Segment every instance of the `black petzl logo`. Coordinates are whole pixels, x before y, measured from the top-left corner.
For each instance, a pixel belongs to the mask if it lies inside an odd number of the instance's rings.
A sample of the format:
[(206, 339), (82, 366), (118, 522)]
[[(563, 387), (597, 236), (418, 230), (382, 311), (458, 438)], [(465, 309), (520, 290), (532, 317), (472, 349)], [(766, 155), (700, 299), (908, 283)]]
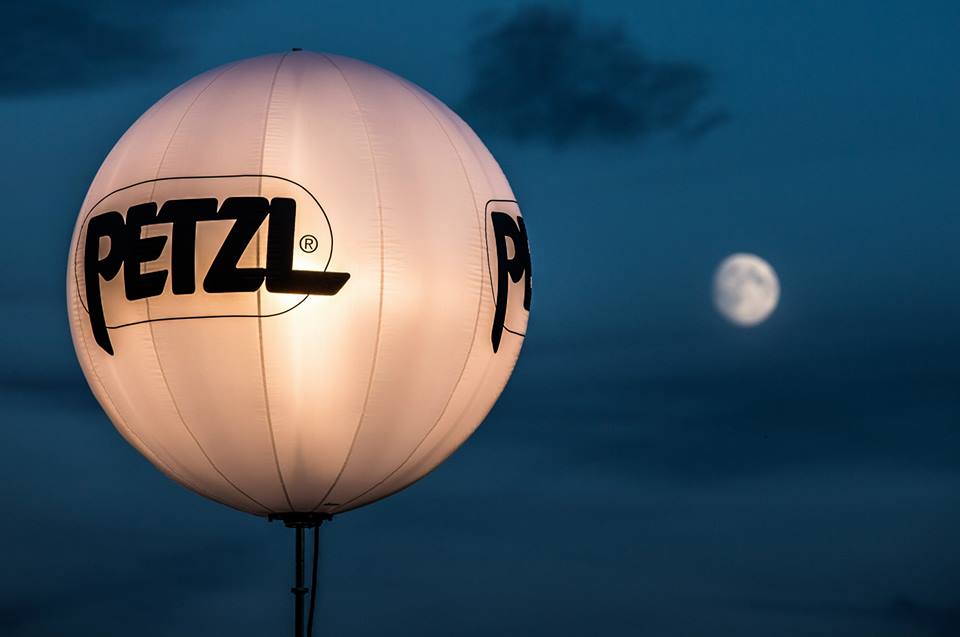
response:
[[(504, 331), (523, 337), (525, 333), (511, 326), (511, 317), (520, 312), (528, 313), (530, 309), (532, 286), (532, 268), (526, 228), (516, 202), (511, 200), (491, 200), (486, 207), (488, 222), (488, 260), (496, 263), (496, 276), (491, 271), (491, 285), (494, 291), (495, 308), (492, 326), (491, 341), (494, 353), (498, 352)], [(491, 233), (493, 245), (489, 245)], [(522, 290), (517, 288), (522, 281)]]
[[(196, 290), (196, 250), (198, 222), (232, 220), (232, 225), (202, 281), (203, 292), (210, 293), (256, 292), (264, 283), (268, 292), (310, 295), (335, 295), (349, 279), (349, 273), (293, 269), (293, 253), (295, 244), (296, 200), (289, 197), (274, 198), (238, 196), (225, 198), (219, 206), (216, 198), (167, 199), (159, 208), (156, 202), (151, 201), (130, 206), (125, 217), (115, 210), (97, 214), (87, 220), (82, 263), (75, 264), (83, 271), (86, 305), (94, 338), (103, 350), (113, 355), (101, 294), (101, 281), (111, 281), (123, 270), (123, 286), (126, 299), (132, 301), (162, 295), (169, 277), (173, 295), (192, 295)], [(267, 228), (266, 267), (238, 267), (241, 257), (266, 220)], [(169, 269), (143, 270), (142, 265), (159, 259), (169, 238), (171, 242)], [(170, 224), (170, 235), (143, 236), (144, 228), (156, 224)], [(108, 238), (109, 248), (101, 258), (101, 241)]]

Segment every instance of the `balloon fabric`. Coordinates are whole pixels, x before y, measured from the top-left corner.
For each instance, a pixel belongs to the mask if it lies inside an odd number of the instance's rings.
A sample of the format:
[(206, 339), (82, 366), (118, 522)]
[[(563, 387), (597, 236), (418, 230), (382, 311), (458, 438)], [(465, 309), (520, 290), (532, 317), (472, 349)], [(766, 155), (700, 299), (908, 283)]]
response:
[(294, 512), (332, 515), (378, 500), (418, 480), (448, 457), (480, 424), (505, 386), (521, 348), (529, 315), (532, 276), (526, 226), (507, 180), (484, 144), (456, 114), (421, 88), (373, 65), (334, 55), (295, 51), (232, 63), (200, 75), (170, 92), (138, 119), (115, 145), (94, 179), (78, 216), (68, 261), (67, 297), (72, 336), (82, 369), (96, 397), (120, 433), (166, 475), (199, 494), (258, 516)]

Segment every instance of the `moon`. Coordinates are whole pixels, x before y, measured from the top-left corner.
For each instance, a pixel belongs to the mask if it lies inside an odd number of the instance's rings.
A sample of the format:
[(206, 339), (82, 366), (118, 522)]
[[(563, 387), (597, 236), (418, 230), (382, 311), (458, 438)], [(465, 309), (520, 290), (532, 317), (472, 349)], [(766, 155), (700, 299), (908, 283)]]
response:
[(717, 311), (733, 324), (743, 327), (751, 327), (759, 324), (766, 320), (778, 305), (780, 293), (779, 280), (774, 270), (767, 261), (755, 255), (746, 253), (735, 253), (724, 259), (716, 269), (713, 280), (713, 298)]

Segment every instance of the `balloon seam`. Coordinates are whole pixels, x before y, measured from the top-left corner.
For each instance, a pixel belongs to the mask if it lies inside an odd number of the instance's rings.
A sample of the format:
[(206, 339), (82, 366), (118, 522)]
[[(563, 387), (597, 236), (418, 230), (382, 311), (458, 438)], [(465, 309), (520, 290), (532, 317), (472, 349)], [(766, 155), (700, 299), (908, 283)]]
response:
[[(212, 469), (229, 485), (240, 494), (267, 512), (272, 513), (271, 509), (247, 493), (232, 481), (214, 462), (187, 423), (183, 414), (171, 389), (157, 348), (156, 337), (152, 320), (148, 320), (147, 324), (150, 331), (151, 343), (163, 383), (177, 416), (184, 428)], [(165, 147), (158, 164), (154, 181), (151, 190), (150, 200), (153, 200), (156, 193), (156, 186), (169, 150), (183, 122), (193, 107), (203, 94), (223, 75), (236, 65), (232, 64), (225, 67), (211, 79), (209, 83), (194, 97), (181, 115)], [(148, 319), (150, 319), (150, 299), (145, 299)], [(141, 264), (141, 269), (145, 269), (145, 264)]]
[[(486, 168), (471, 140), (472, 130), (453, 110), (449, 111), (454, 117), (453, 121), (464, 136), (468, 147), (480, 166), (489, 191), (494, 192), (494, 188)], [(478, 383), (474, 388), (461, 413), (467, 412), (475, 403), (481, 391), (482, 383)], [(495, 357), (489, 356), (484, 366), (481, 378), (486, 378)], [(437, 466), (447, 459), (458, 449), (460, 445), (455, 445), (446, 452), (437, 464)], [(411, 485), (406, 485), (388, 492), (376, 499), (382, 499)], [(484, 259), (488, 260), (486, 248), (481, 251)], [(456, 430), (451, 430), (443, 438), (450, 436)], [(433, 450), (435, 450), (442, 440), (434, 444)], [(440, 101), (433, 98), (436, 102), (445, 107)], [(479, 421), (483, 421), (489, 409)], [(484, 231), (484, 241), (487, 235)]]
[(359, 419), (346, 455), (342, 464), (330, 487), (311, 511), (315, 511), (323, 505), (338, 483), (346, 469), (355, 447), (364, 420), (372, 389), (378, 361), (382, 328), (384, 275), (384, 239), (383, 204), (375, 156), (368, 126), (361, 107), (358, 98), (344, 72), (329, 55), (319, 54), (326, 59), (340, 75), (355, 105), (358, 117), (362, 126), (369, 150), (375, 189), (377, 196), (377, 200), (380, 252), (380, 277), (377, 328), (375, 338), (373, 359), (366, 392)]
[[(459, 388), (465, 372), (472, 355), (476, 341), (485, 287), (483, 273), (484, 255), (482, 245), (478, 250), (480, 257), (480, 281), (476, 311), (470, 344), (467, 350), (462, 367), (448, 397), (435, 421), (410, 452), (397, 467), (381, 480), (358, 495), (345, 502), (342, 506), (346, 506), (373, 491), (386, 482), (405, 467), (437, 427), (446, 414), (454, 396)], [(401, 81), (400, 85), (412, 95), (430, 115), (446, 139), (457, 158), (473, 203), (473, 215), (477, 223), (478, 239), (482, 237), (483, 228), (477, 197), (462, 157), (454, 142), (437, 115), (417, 93), (414, 89), (407, 85), (406, 81)]]
[[(262, 317), (262, 304), (261, 289), (258, 288), (256, 293), (257, 305), (257, 323), (260, 366), (264, 404), (272, 451), (278, 478), (284, 496), (291, 511), (295, 510), (289, 495), (282, 471), (277, 450), (275, 433), (272, 420), (267, 380), (263, 340)], [(270, 111), (277, 79), (284, 61), (289, 54), (289, 52), (282, 55), (274, 72), (267, 98), (261, 144), (260, 173), (263, 173), (266, 138), (270, 116)], [(260, 267), (261, 244), (261, 232), (257, 232), (257, 266)], [(262, 196), (262, 188), (263, 180), (261, 176), (258, 194)]]
[[(485, 163), (478, 152), (474, 140), (481, 143), (479, 147), (483, 148), (483, 144), (464, 120), (436, 98), (430, 96), (442, 109), (446, 109), (452, 116), (452, 120), (463, 136), (471, 153), (478, 162), (487, 184), (488, 191), (492, 193), (496, 191), (489, 174)], [(469, 411), (476, 401), (484, 384), (478, 383), (473, 390), (461, 413)], [(493, 356), (488, 356), (480, 378), (486, 378), (495, 359)], [(483, 258), (489, 269), (489, 254), (487, 249), (486, 234), (484, 229), (483, 237), (484, 241)], [(458, 449), (460, 445), (456, 445), (444, 454), (437, 466), (447, 459)], [(478, 420), (478, 423), (483, 421), (486, 414)], [(438, 441), (433, 448), (434, 449), (443, 441)], [(453, 431), (447, 433), (448, 437)], [(510, 194), (514, 196), (511, 189)]]
[[(122, 414), (107, 391), (93, 361), (82, 327), (76, 331), (83, 345), (84, 352), (90, 364), (90, 369), (96, 382), (102, 390), (102, 394), (117, 416), (121, 433), (125, 432), (140, 445), (142, 453), (152, 462), (159, 465), (161, 469), (177, 482), (188, 484), (192, 484), (192, 481), (187, 480), (174, 470), (165, 462), (151, 448), (126, 422)], [(190, 487), (209, 498), (216, 499), (197, 486)]]

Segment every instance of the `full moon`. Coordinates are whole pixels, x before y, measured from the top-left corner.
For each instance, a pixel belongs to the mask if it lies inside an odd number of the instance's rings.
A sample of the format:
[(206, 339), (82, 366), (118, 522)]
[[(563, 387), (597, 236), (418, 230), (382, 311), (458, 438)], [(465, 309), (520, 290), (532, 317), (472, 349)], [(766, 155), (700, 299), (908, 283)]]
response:
[(779, 281), (774, 270), (764, 259), (752, 254), (738, 253), (729, 256), (722, 261), (715, 272), (713, 282), (713, 300), (718, 311), (727, 319), (738, 326), (747, 327), (754, 326), (766, 320), (775, 309), (779, 301), (780, 291)]

